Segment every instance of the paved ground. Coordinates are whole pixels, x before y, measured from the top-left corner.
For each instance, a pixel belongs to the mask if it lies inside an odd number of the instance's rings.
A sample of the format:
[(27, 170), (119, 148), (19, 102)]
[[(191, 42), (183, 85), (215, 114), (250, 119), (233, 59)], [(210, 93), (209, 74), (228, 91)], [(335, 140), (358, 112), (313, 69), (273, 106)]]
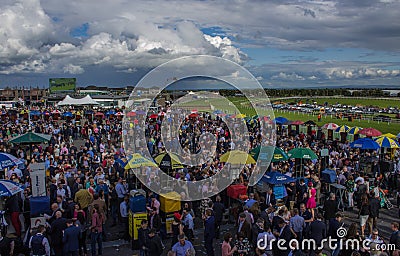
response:
[[(378, 227), (381, 237), (383, 237), (384, 241), (388, 241), (391, 233), (390, 224), (393, 221), (399, 221), (398, 213), (399, 209), (396, 207), (390, 210), (385, 209), (381, 209), (380, 213), (380, 217), (378, 220)], [(122, 240), (117, 240), (110, 242), (106, 242), (104, 246), (107, 248), (104, 251), (104, 255), (138, 255), (138, 251), (132, 250), (130, 244)], [(195, 232), (196, 239), (194, 240), (194, 244), (196, 251), (197, 256), (207, 255), (205, 251), (204, 245), (202, 242), (202, 229), (196, 229)], [(359, 223), (356, 210), (352, 211), (344, 211), (345, 219), (344, 221), (347, 228), (353, 222)], [(214, 241), (215, 255), (221, 255), (221, 249), (220, 251), (222, 240), (220, 239)], [(232, 224), (228, 224), (221, 227), (221, 235), (226, 231), (230, 231), (233, 233), (234, 228)], [(166, 255), (167, 251), (170, 247), (170, 239), (164, 241), (166, 248), (164, 255)], [(118, 233), (112, 232), (113, 236)]]

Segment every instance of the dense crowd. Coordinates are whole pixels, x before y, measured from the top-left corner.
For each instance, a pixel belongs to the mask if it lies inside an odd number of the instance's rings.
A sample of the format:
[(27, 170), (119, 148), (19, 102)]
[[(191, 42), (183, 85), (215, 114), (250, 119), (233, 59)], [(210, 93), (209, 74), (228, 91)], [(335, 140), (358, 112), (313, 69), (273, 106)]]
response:
[[(386, 206), (389, 197), (397, 198), (399, 207), (400, 165), (398, 151), (392, 160), (392, 168), (387, 171), (381, 171), (378, 153), (351, 149), (349, 142), (329, 141), (323, 137), (318, 139), (316, 133), (287, 135), (283, 133), (276, 135), (276, 146), (286, 151), (298, 147), (311, 148), (318, 156), (323, 148), (328, 148), (329, 154), (327, 158), (299, 162), (295, 159), (272, 163), (268, 169), (297, 178), (296, 182), (285, 184), (283, 198), (276, 198), (271, 184), (262, 188), (248, 187), (247, 194), (238, 199), (230, 199), (226, 190), (215, 196), (199, 201), (182, 202), (182, 209), (173, 214), (172, 234), (166, 235), (159, 196), (146, 188), (162, 182), (157, 168), (143, 166), (139, 169), (146, 181), (138, 186), (136, 178), (124, 169), (127, 155), (122, 140), (125, 135), (134, 146), (137, 153), (148, 149), (152, 157), (164, 153), (168, 147), (178, 149), (178, 142), (185, 153), (181, 160), (185, 163), (185, 156), (203, 151), (217, 152), (200, 164), (165, 170), (170, 176), (192, 184), (218, 174), (226, 164), (219, 159), (225, 153), (235, 149), (254, 148), (266, 141), (271, 141), (270, 131), (261, 130), (262, 118), (246, 121), (247, 134), (242, 136), (243, 130), (232, 121), (236, 131), (227, 129), (228, 118), (200, 113), (185, 117), (176, 135), (162, 142), (161, 126), (168, 116), (168, 109), (161, 109), (160, 114), (145, 118), (146, 128), (142, 138), (139, 116), (134, 117), (123, 123), (120, 115), (105, 115), (97, 114), (90, 110), (81, 110), (82, 118), (64, 118), (61, 113), (74, 110), (62, 109), (60, 115), (52, 114), (53, 109), (40, 110), (44, 114), (33, 119), (23, 115), (20, 108), (15, 115), (4, 110), (1, 116), (0, 151), (16, 156), (22, 163), (5, 171), (4, 178), (26, 185), (23, 192), (5, 199), (5, 209), (15, 230), (16, 240), (11, 240), (2, 234), (0, 242), (0, 255), (10, 255), (24, 247), (35, 255), (87, 255), (87, 240), (90, 239), (91, 255), (103, 255), (102, 242), (107, 240), (106, 222), (113, 226), (120, 225), (124, 231), (123, 238), (129, 240), (128, 222), (130, 190), (141, 188), (146, 192), (148, 220), (142, 220), (138, 233), (139, 255), (154, 256), (164, 254), (180, 256), (195, 255), (194, 243), (196, 229), (202, 229), (204, 245), (207, 255), (214, 255), (214, 239), (222, 239), (221, 251), (223, 256), (232, 255), (322, 255), (328, 248), (293, 248), (279, 249), (277, 239), (301, 242), (306, 239), (313, 239), (319, 247), (328, 236), (342, 242), (351, 239), (368, 239), (375, 245), (386, 243), (396, 244), (396, 250), (368, 250), (361, 248), (331, 249), (332, 255), (366, 255), (380, 253), (398, 254), (400, 247), (400, 236), (398, 221), (391, 224), (393, 232), (389, 240), (380, 238), (377, 225), (380, 209)], [(50, 198), (50, 208), (45, 214), (46, 224), (30, 230), (30, 203), (31, 193), (30, 163), (44, 162), (47, 173), (47, 193)], [(52, 136), (47, 144), (20, 145), (7, 142), (12, 138), (28, 131), (48, 134)], [(339, 199), (337, 193), (330, 193), (328, 182), (321, 179), (320, 174), (325, 167), (336, 171), (337, 183), (345, 187), (345, 195)], [(257, 166), (253, 164), (246, 164), (233, 183), (247, 185)], [(359, 222), (344, 227), (342, 212), (344, 210), (358, 214)], [(211, 182), (196, 189), (204, 194), (214, 191), (217, 185)], [(184, 199), (189, 196), (188, 187), (179, 186), (172, 188)], [(228, 232), (221, 232), (221, 226), (227, 222), (235, 223), (235, 227)], [(365, 159), (371, 159), (371, 169), (367, 170), (362, 164)], [(337, 230), (342, 227), (346, 228), (347, 236), (339, 237)], [(217, 140), (216, 145), (209, 141), (214, 137), (201, 138), (206, 133), (214, 135)], [(145, 139), (145, 149), (136, 141)], [(232, 133), (243, 138), (234, 142)], [(25, 223), (20, 222), (19, 214), (25, 215)], [(21, 248), (15, 247), (20, 242)], [(29, 231), (24, 235), (22, 230)]]

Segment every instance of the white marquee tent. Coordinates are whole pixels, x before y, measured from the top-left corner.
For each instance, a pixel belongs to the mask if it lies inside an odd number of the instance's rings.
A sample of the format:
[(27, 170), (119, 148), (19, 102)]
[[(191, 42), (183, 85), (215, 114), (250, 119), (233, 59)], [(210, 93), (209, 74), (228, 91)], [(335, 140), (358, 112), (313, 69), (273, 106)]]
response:
[(60, 106), (77, 105), (99, 105), (99, 103), (94, 100), (90, 97), (90, 95), (85, 96), (84, 98), (78, 99), (73, 98), (68, 95), (66, 95), (66, 97), (56, 105)]

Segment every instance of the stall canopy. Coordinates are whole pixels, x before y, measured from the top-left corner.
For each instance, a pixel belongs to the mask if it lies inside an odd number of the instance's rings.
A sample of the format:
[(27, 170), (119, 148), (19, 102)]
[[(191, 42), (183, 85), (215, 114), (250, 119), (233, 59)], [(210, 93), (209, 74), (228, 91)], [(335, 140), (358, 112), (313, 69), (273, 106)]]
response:
[(30, 144), (47, 142), (51, 139), (51, 135), (44, 134), (31, 132), (29, 132), (24, 134), (13, 138), (9, 141), (10, 143), (21, 144)]
[(99, 103), (94, 100), (88, 95), (83, 98), (79, 99), (73, 98), (68, 95), (66, 95), (66, 96), (63, 100), (58, 103), (58, 106), (75, 105), (98, 105)]

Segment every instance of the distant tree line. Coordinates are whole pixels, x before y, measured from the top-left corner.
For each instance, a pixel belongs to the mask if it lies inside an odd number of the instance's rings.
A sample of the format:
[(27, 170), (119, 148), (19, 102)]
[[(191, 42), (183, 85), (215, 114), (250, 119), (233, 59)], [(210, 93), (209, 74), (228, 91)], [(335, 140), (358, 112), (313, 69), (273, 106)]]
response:
[[(303, 88), (305, 89), (265, 89), (266, 94), (270, 97), (285, 97), (308, 96), (343, 96), (366, 97), (381, 97), (390, 96), (389, 92), (385, 92), (384, 90), (380, 89), (357, 89), (351, 90), (343, 88), (331, 88), (313, 89), (309, 89)], [(219, 90), (220, 94), (224, 96), (239, 96), (243, 94), (238, 90)], [(400, 98), (400, 93), (396, 96)]]

